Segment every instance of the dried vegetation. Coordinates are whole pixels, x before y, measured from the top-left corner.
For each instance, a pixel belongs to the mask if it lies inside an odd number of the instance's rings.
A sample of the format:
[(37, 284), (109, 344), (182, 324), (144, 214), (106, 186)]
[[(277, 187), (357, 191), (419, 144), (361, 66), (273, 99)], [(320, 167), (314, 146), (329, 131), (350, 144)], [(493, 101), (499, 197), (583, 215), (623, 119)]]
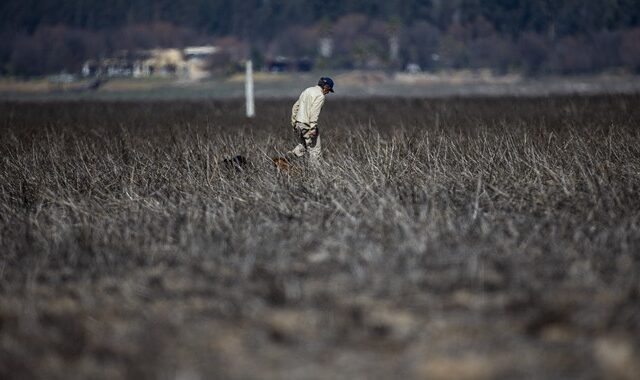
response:
[[(258, 103), (259, 118), (252, 123), (243, 119), (240, 102), (87, 103), (4, 103), (0, 105), (0, 368), (1, 378), (159, 378), (182, 379), (227, 378), (453, 378), (632, 378), (639, 371), (640, 353), (640, 96), (599, 96), (528, 99), (508, 98), (426, 100), (329, 100), (323, 112), (324, 165), (317, 171), (301, 171), (289, 176), (275, 171), (270, 160), (295, 142), (286, 123), (290, 102), (274, 101)], [(250, 161), (245, 170), (228, 170), (217, 163), (240, 153)]]

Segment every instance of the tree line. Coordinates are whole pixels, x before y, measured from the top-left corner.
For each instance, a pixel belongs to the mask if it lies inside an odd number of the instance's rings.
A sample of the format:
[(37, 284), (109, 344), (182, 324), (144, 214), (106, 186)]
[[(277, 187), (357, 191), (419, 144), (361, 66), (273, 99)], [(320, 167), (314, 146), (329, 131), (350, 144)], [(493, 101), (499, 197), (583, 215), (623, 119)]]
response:
[[(233, 1), (211, 0), (112, 0), (5, 0), (0, 5), (0, 73), (14, 75), (37, 75), (64, 70), (77, 70), (84, 59), (108, 55), (118, 50), (170, 46), (177, 47), (231, 37), (251, 45), (251, 52), (258, 61), (276, 55), (318, 57), (318, 39), (330, 36), (334, 42), (334, 53), (331, 59), (318, 59), (319, 64), (336, 68), (402, 68), (413, 62), (425, 69), (468, 68), (486, 67), (498, 71), (520, 70), (530, 73), (576, 73), (602, 70), (614, 66), (640, 70), (640, 5), (638, 0), (310, 0), (253, 0)], [(392, 36), (398, 39), (399, 49), (397, 60), (389, 54), (389, 40)]]

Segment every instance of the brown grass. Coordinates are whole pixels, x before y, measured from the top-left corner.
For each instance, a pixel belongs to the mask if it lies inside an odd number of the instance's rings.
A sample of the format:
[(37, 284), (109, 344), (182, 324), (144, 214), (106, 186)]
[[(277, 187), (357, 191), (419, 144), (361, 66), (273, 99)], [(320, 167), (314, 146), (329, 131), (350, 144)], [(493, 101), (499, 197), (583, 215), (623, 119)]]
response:
[[(422, 100), (383, 99), (366, 101), (329, 99), (321, 119), (325, 163), (318, 171), (306, 170), (298, 176), (278, 176), (271, 160), (296, 144), (287, 124), (290, 102), (261, 102), (255, 122), (243, 119), (241, 102), (107, 103), (2, 103), (0, 112), (0, 378), (363, 378), (506, 378), (631, 378), (639, 360), (640, 270), (640, 96)], [(242, 171), (223, 170), (216, 164), (240, 153), (252, 164)]]

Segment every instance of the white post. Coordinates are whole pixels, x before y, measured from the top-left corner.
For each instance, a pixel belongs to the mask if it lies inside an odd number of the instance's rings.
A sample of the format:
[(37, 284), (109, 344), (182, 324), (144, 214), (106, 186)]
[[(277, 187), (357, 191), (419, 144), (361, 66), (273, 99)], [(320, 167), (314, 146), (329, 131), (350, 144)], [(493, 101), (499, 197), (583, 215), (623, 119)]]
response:
[(247, 59), (246, 64), (245, 86), (246, 106), (246, 116), (250, 118), (255, 117), (254, 96), (254, 83), (253, 78), (252, 61)]

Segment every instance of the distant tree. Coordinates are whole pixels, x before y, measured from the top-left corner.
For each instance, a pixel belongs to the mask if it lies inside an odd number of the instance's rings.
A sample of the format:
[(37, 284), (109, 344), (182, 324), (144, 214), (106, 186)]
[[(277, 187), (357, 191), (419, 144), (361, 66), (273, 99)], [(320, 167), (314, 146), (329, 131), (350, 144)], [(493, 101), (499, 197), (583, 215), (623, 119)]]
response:
[[(617, 31), (609, 31), (605, 30), (600, 32), (595, 33), (590, 37), (593, 54), (592, 53), (593, 70), (598, 71), (613, 67), (618, 67), (622, 65), (622, 62), (620, 52), (622, 40), (621, 33)], [(640, 43), (637, 39), (636, 43)]]
[(419, 21), (425, 21), (436, 26), (441, 30), (447, 30), (455, 20), (466, 23), (481, 15), (492, 23), (498, 32), (517, 37), (523, 32), (547, 33), (550, 29), (557, 29), (560, 37), (570, 34), (609, 30), (639, 26), (640, 20), (640, 10), (637, 0), (390, 0), (311, 0), (303, 2), (298, 0), (247, 0), (239, 1), (217, 0), (119, 0), (112, 1), (93, 0), (5, 0), (0, 3), (0, 28), (32, 34), (41, 26), (63, 24), (68, 27), (97, 30), (115, 29), (132, 24), (146, 24), (163, 21), (192, 29), (199, 33), (206, 33), (218, 36), (227, 35), (262, 37), (268, 40), (294, 24), (302, 26), (312, 24), (324, 18), (335, 20), (349, 13), (358, 13), (370, 18), (384, 21), (396, 15), (407, 26)]
[(139, 24), (123, 27), (112, 34), (111, 45), (114, 49), (125, 49), (129, 50), (157, 48), (180, 47), (196, 43), (204, 38), (200, 37), (192, 30), (165, 22), (156, 22), (149, 24)]
[(542, 73), (549, 58), (552, 53), (552, 46), (549, 37), (532, 32), (522, 34), (517, 43), (517, 53), (519, 57), (519, 65), (525, 74), (534, 75)]
[(446, 68), (452, 68), (456, 69), (468, 67), (469, 65), (469, 56), (468, 41), (470, 41), (470, 29), (459, 22), (453, 22), (440, 41), (439, 52), (441, 65)]
[[(315, 33), (328, 34), (318, 25), (328, 25), (334, 41), (334, 56), (325, 63), (333, 67), (347, 67), (385, 65), (389, 57), (389, 36), (387, 24), (391, 18), (399, 21), (401, 61), (417, 61), (424, 67), (492, 67), (501, 71), (516, 64), (530, 73), (545, 71), (582, 72), (621, 65), (636, 67), (633, 33), (627, 34), (626, 30), (640, 27), (640, 7), (637, 0), (320, 0), (246, 0), (240, 1), (212, 0), (5, 0), (0, 3), (0, 72), (41, 72), (68, 66), (73, 57), (87, 56), (92, 50), (89, 40), (101, 49), (100, 55), (110, 54), (119, 49), (129, 50), (156, 47), (175, 47), (208, 41), (212, 38), (231, 37), (250, 42), (253, 50), (262, 54), (283, 50), (299, 53), (316, 49), (315, 43), (306, 42), (309, 35)], [(36, 51), (49, 55), (37, 63), (26, 63)], [(416, 31), (428, 24), (438, 32), (430, 30), (425, 38), (416, 35)], [(64, 27), (64, 34), (52, 29), (52, 35), (42, 35), (43, 29)], [(290, 46), (285, 41), (290, 30), (300, 32), (292, 37)], [(53, 45), (57, 54), (49, 54)], [(567, 51), (576, 50), (573, 58)], [(514, 58), (515, 51), (524, 55)], [(71, 46), (62, 46), (61, 40)], [(14, 43), (22, 40), (26, 45)]]
[(567, 36), (558, 41), (555, 47), (553, 55), (550, 60), (549, 66), (553, 72), (564, 74), (577, 74), (592, 71), (593, 67), (593, 57), (594, 53), (591, 45), (586, 38), (580, 38), (571, 36)]
[(61, 26), (39, 28), (33, 35), (21, 34), (16, 37), (13, 44), (12, 53), (8, 60), (7, 69), (8, 73), (23, 76), (40, 75), (62, 71), (77, 72), (86, 59), (97, 56), (100, 52), (104, 51), (104, 42), (99, 34), (76, 29), (71, 29)]
[(15, 33), (5, 32), (0, 32), (0, 75), (5, 75), (9, 73), (9, 63), (14, 47)]
[(401, 56), (405, 66), (409, 63), (415, 63), (419, 64), (421, 68), (428, 70), (437, 68), (439, 65), (439, 55), (438, 55), (441, 33), (438, 28), (427, 22), (420, 21), (410, 27), (406, 28), (401, 35)]
[(637, 72), (640, 72), (640, 28), (635, 28), (628, 31), (624, 32), (621, 43), (620, 48), (620, 55), (622, 63), (631, 69)]
[(333, 25), (332, 32), (334, 43), (334, 59), (329, 62), (330, 66), (336, 67), (353, 68), (362, 68), (367, 60), (383, 49), (381, 46), (376, 46), (376, 40), (368, 36), (368, 32), (370, 27), (370, 21), (364, 14), (349, 14), (342, 17)]
[(496, 73), (504, 74), (508, 72), (510, 68), (516, 66), (518, 62), (517, 58), (514, 52), (514, 45), (509, 37), (505, 37), (497, 34), (493, 34), (475, 39), (469, 43), (469, 68), (484, 68), (493, 69)]
[(274, 57), (280, 55), (295, 58), (306, 56), (312, 57), (316, 55), (318, 44), (318, 33), (316, 28), (305, 28), (298, 26), (292, 26), (276, 36), (268, 46), (267, 55), (273, 58)]
[(45, 71), (45, 66), (42, 59), (45, 52), (45, 48), (40, 41), (31, 37), (26, 34), (20, 34), (15, 37), (13, 50), (7, 65), (7, 70), (9, 74), (21, 76), (34, 76), (43, 74)]

